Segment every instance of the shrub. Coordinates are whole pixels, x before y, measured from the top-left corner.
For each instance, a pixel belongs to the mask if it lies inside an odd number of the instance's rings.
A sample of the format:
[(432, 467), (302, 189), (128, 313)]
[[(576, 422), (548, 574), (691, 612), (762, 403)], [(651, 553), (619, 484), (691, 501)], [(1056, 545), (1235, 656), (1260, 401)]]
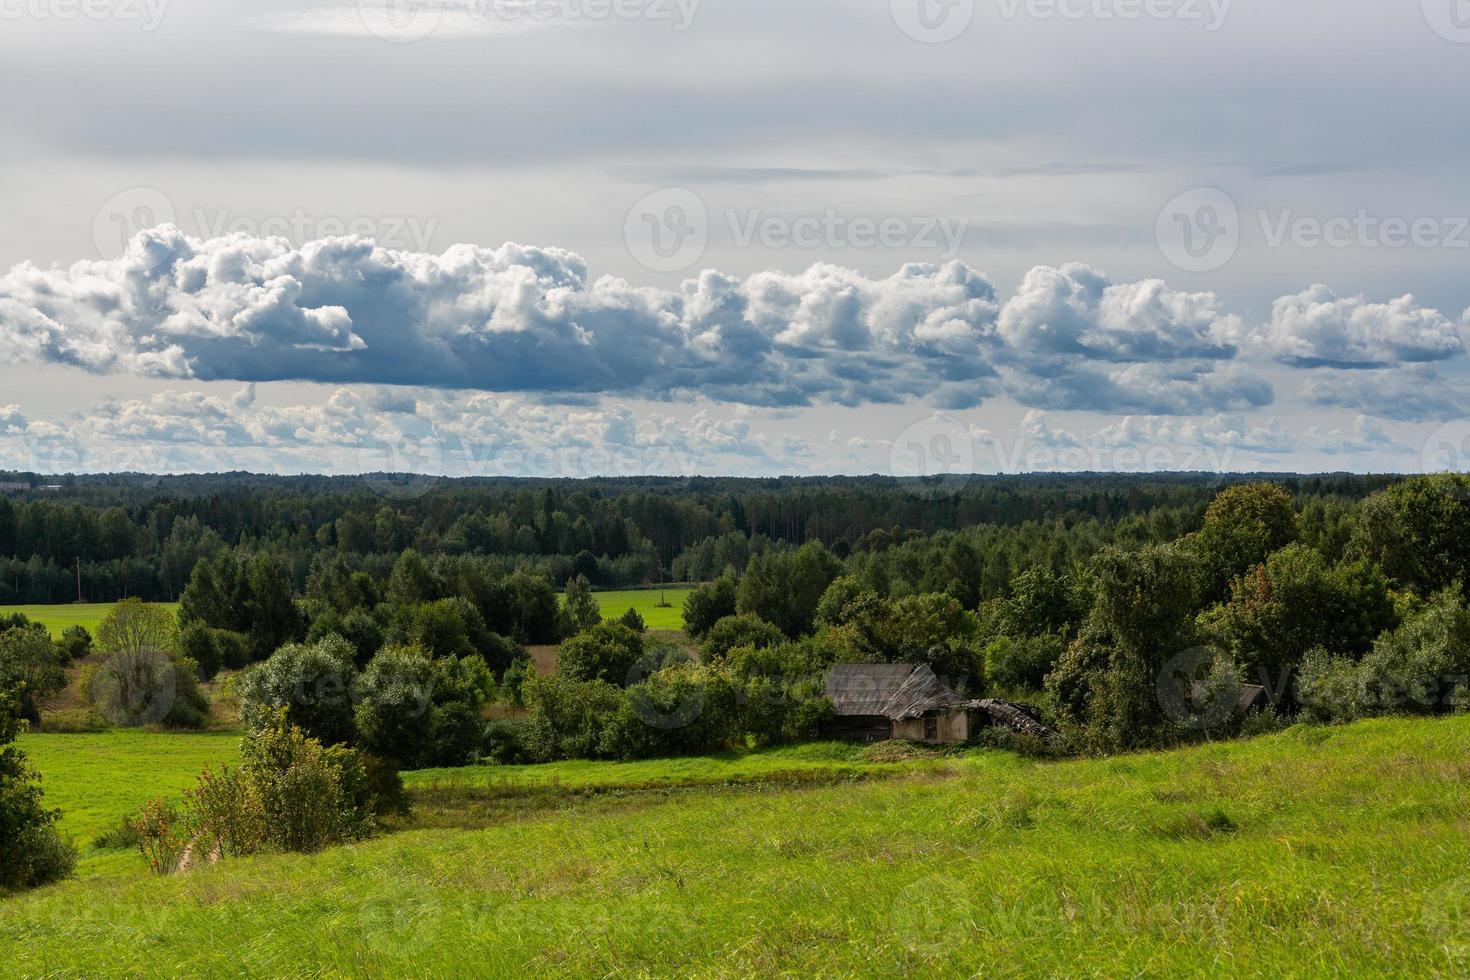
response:
[(733, 681), (725, 672), (686, 662), (662, 667), (627, 689), (626, 695), (602, 731), (598, 751), (607, 758), (633, 759), (714, 751), (727, 745), (737, 731), (738, 699)]
[(83, 689), (86, 697), (108, 723), (122, 727), (138, 727), (157, 724), (185, 728), (200, 728), (207, 722), (209, 704), (198, 688), (196, 669), (191, 660), (171, 658), (166, 652), (150, 650), (118, 650), (84, 675)]
[(212, 633), (219, 652), (221, 668), (240, 669), (249, 665), (252, 661), (252, 640), (248, 634), (224, 629), (213, 629)]
[(10, 628), (0, 633), (0, 691), (19, 691), (19, 710), (21, 717), (32, 723), (40, 722), (40, 704), (65, 687), (65, 674), (62, 656), (43, 627), (32, 624)]
[(329, 745), (351, 742), (354, 732), (351, 687), (356, 675), (353, 664), (354, 648), (341, 637), (332, 635), (314, 644), (287, 644), (265, 661), (250, 668), (237, 679), (237, 689), (242, 719), (252, 731), (264, 731), (278, 710), (284, 709), (291, 724), (301, 727), (309, 736)]
[(286, 851), (313, 852), (332, 845), (367, 837), (373, 828), (376, 809), (366, 765), (358, 751), (339, 746), (325, 746), (296, 725), (290, 723), (286, 712), (277, 710), (267, 718), (265, 725), (243, 741), (241, 773), (258, 797), (260, 810), (264, 815), (264, 840), (267, 847)]
[(93, 638), (87, 629), (79, 624), (67, 627), (60, 639), (56, 641), (57, 646), (66, 660), (73, 662), (85, 658), (92, 650)]
[(1324, 722), (1343, 722), (1369, 716), (1398, 713), (1427, 714), (1470, 710), (1470, 611), (1455, 588), (1440, 593), (1408, 617), (1400, 627), (1378, 638), (1372, 649), (1360, 662), (1316, 648), (1305, 657), (1297, 683), (1297, 698), (1306, 719)]
[(570, 680), (577, 681), (601, 680), (611, 684), (622, 686), (628, 684), (630, 674), (644, 653), (644, 644), (641, 636), (620, 623), (602, 623), (563, 642), (558, 653), (558, 671)]
[(701, 648), (701, 656), (707, 663), (718, 663), (735, 647), (771, 648), (785, 642), (786, 638), (780, 629), (753, 614), (739, 614), (722, 618), (708, 630)]
[(69, 877), (75, 868), (76, 850), (58, 834), (55, 825), (59, 813), (44, 808), (40, 778), (14, 743), (22, 724), (18, 714), (18, 699), (13, 692), (0, 690), (0, 891), (38, 886)]
[(242, 741), (242, 762), (239, 768), (203, 772), (195, 789), (186, 793), (182, 809), (156, 799), (145, 805), (134, 826), (139, 847), (152, 870), (163, 875), (178, 870), (186, 854), (209, 858), (245, 855), (268, 850), (307, 852), (366, 837), (373, 829), (380, 807), (402, 807), (402, 788), (395, 772), (350, 748), (325, 746), (288, 722), (285, 710), (270, 712), (261, 728)]
[(634, 607), (630, 607), (617, 621), (634, 632), (640, 634), (646, 631), (646, 624), (643, 618)]
[(388, 647), (375, 657), (361, 678), (355, 716), (360, 747), (409, 769), (435, 765), (462, 765), (470, 761), (479, 748), (482, 735), (480, 714), (493, 689), (493, 680), (486, 665), (477, 657), (433, 661), (419, 648)]
[(185, 794), (190, 810), (189, 828), (194, 846), (207, 854), (223, 857), (256, 854), (263, 848), (268, 834), (264, 805), (254, 784), (243, 771), (225, 766), (218, 775), (207, 769), (201, 774), (197, 787)]
[(621, 708), (627, 697), (621, 688), (602, 680), (577, 680), (561, 674), (529, 679), (524, 687), (526, 704), (529, 714), (524, 741), (527, 755), (536, 762), (567, 758), (602, 758), (603, 733)]
[(177, 808), (160, 799), (153, 799), (144, 805), (135, 825), (136, 837), (140, 851), (152, 872), (161, 875), (173, 874), (178, 869), (189, 846), (187, 829)]
[(527, 764), (535, 761), (528, 745), (530, 723), (525, 719), (504, 719), (491, 722), (484, 730), (481, 752), (485, 758), (500, 764)]
[(738, 585), (734, 575), (727, 573), (712, 581), (698, 586), (686, 598), (682, 613), (686, 633), (696, 639), (702, 638), (717, 621), (736, 613)]
[(180, 635), (180, 646), (183, 654), (197, 665), (199, 679), (206, 682), (214, 678), (222, 666), (222, 657), (216, 631), (201, 623), (195, 622), (184, 628)]

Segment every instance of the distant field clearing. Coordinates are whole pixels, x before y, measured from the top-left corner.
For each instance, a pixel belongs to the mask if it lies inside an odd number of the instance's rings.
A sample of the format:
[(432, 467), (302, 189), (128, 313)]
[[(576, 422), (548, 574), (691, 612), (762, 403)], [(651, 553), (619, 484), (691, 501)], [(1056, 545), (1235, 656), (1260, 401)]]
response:
[[(647, 628), (653, 630), (683, 630), (682, 611), (685, 600), (694, 587), (689, 585), (680, 585), (659, 589), (620, 590), (593, 593), (605, 618), (615, 618), (625, 613), (629, 607), (635, 608), (642, 617)], [(658, 604), (662, 596), (668, 607), (663, 609)]]
[[(0, 616), (10, 615), (17, 612), (22, 613), (32, 620), (44, 624), (54, 636), (59, 636), (68, 626), (81, 625), (95, 633), (96, 627), (115, 603), (93, 603), (77, 604), (0, 606)], [(179, 603), (163, 603), (168, 609), (177, 610)]]

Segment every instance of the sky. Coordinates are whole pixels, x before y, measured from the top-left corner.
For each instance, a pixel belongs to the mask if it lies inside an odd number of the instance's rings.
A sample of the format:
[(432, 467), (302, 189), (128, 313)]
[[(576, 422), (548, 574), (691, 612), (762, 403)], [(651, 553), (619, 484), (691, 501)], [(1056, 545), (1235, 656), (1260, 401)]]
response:
[(1470, 181), (1470, 3), (1460, 0), (340, 0), (0, 0), (0, 255), (0, 470), (85, 471), (421, 472), (460, 475), (770, 474), (1206, 470), (1411, 472), (1470, 468)]

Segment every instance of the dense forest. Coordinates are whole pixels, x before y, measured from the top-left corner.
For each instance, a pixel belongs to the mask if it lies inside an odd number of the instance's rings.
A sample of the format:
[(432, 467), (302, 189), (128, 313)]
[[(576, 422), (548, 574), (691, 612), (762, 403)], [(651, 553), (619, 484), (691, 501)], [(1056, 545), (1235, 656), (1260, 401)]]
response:
[[(0, 604), (179, 599), (198, 561), (231, 552), (269, 556), (297, 593), (305, 590), (314, 561), (343, 555), (358, 569), (384, 578), (400, 552), (410, 548), (425, 556), (471, 556), (505, 572), (528, 568), (560, 585), (580, 574), (598, 588), (709, 579), (766, 547), (821, 542), (842, 559), (913, 535), (984, 527), (987, 574), (980, 593), (994, 596), (1015, 568), (1046, 562), (1059, 569), (1110, 541), (1166, 540), (1197, 527), (1211, 498), (1224, 485), (1263, 477), (1203, 475), (1050, 475), (909, 481), (886, 478), (639, 478), (578, 480), (493, 479), (441, 480), (428, 487), (385, 477), (273, 477), (244, 474), (162, 477), (131, 475), (50, 477), (0, 473), (0, 528)], [(1297, 500), (1315, 544), (1331, 555), (1343, 545), (1341, 524), (1356, 501), (1392, 482), (1392, 477), (1332, 476), (1272, 477)]]

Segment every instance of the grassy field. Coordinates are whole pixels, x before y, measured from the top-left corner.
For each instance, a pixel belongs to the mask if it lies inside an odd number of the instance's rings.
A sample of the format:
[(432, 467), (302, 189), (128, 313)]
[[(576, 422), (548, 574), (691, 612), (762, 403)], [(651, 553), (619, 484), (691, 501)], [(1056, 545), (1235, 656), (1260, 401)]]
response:
[[(449, 786), (560, 787), (560, 804), (497, 812), (481, 826), (406, 830), (317, 855), (240, 859), (162, 879), (131, 873), (75, 881), (0, 901), (0, 942), (13, 973), (264, 975), (506, 974), (743, 976), (752, 974), (891, 975), (1464, 975), (1470, 964), (1470, 719), (1374, 721), (1337, 729), (1297, 728), (1261, 739), (1121, 758), (1041, 764), (993, 751), (870, 766), (854, 748), (823, 746), (711, 759), (429, 772), (408, 776), (418, 794)], [(152, 782), (156, 753), (120, 756), (108, 782)], [(835, 782), (784, 785), (782, 774), (804, 767), (832, 772)], [(34, 735), (26, 743), (46, 769), (79, 753), (40, 747)], [(74, 776), (55, 780), (60, 803), (77, 792)]]
[[(84, 604), (0, 606), (0, 615), (7, 615), (17, 612), (22, 613), (32, 620), (46, 625), (54, 636), (58, 637), (69, 626), (82, 625), (95, 634), (96, 628), (114, 603), (88, 603)], [(163, 603), (168, 608), (176, 611), (178, 603)]]
[[(636, 608), (643, 617), (647, 628), (657, 630), (682, 630), (682, 605), (693, 586), (670, 586), (661, 593), (669, 607), (659, 607), (661, 590), (622, 590), (593, 593), (605, 617), (621, 616), (629, 607)], [(96, 627), (113, 604), (109, 603), (0, 606), (0, 615), (18, 612), (46, 625), (56, 637), (68, 626), (79, 624), (94, 632)], [(165, 603), (168, 608), (177, 610), (177, 603)]]
[[(643, 618), (647, 628), (651, 630), (683, 630), (682, 611), (684, 602), (693, 587), (681, 585), (663, 589), (605, 591), (593, 593), (605, 618), (614, 618), (623, 614), (631, 607), (636, 609)], [(658, 605), (661, 596), (668, 606), (663, 608)]]

